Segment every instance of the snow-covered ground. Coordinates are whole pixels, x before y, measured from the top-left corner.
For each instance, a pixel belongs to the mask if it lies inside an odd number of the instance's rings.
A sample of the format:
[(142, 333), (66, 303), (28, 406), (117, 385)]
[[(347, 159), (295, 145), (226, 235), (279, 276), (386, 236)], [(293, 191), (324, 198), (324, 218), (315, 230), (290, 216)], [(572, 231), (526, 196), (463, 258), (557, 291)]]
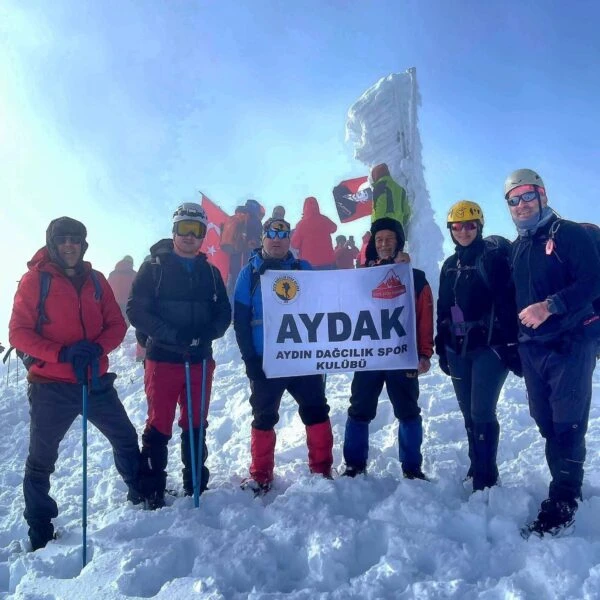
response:
[[(22, 366), (17, 381), (14, 361), (7, 379), (6, 369), (0, 370), (0, 464), (0, 598), (29, 599), (205, 598), (210, 600), (253, 598), (467, 599), (600, 598), (600, 438), (600, 375), (595, 374), (584, 495), (572, 537), (523, 541), (518, 527), (535, 514), (545, 496), (549, 476), (544, 459), (542, 441), (529, 417), (523, 383), (510, 375), (497, 406), (502, 428), (499, 458), (502, 486), (473, 494), (461, 484), (467, 468), (466, 436), (450, 382), (436, 366), (420, 380), (425, 429), (425, 470), (432, 482), (403, 480), (397, 458), (396, 425), (387, 396), (382, 395), (377, 416), (371, 426), (369, 475), (363, 478), (327, 480), (308, 474), (304, 430), (292, 399), (285, 395), (277, 428), (276, 485), (266, 497), (254, 499), (238, 488), (249, 464), (250, 409), (247, 383), (231, 329), (215, 346), (217, 366), (208, 433), (210, 486), (196, 510), (190, 498), (170, 497), (167, 508), (151, 513), (126, 503), (124, 486), (114, 468), (109, 444), (93, 427), (89, 434), (89, 473), (88, 566), (81, 568), (81, 420), (75, 423), (62, 444), (52, 491), (61, 508), (57, 523), (62, 537), (34, 554), (19, 551), (26, 540), (21, 484), (28, 439), (28, 406)], [(133, 330), (129, 330), (125, 343), (111, 356), (120, 395), (139, 433), (146, 417), (141, 365), (135, 363)], [(351, 375), (329, 375), (327, 383), (335, 441), (335, 462), (339, 466)], [(181, 488), (178, 433), (172, 439), (168, 487)]]

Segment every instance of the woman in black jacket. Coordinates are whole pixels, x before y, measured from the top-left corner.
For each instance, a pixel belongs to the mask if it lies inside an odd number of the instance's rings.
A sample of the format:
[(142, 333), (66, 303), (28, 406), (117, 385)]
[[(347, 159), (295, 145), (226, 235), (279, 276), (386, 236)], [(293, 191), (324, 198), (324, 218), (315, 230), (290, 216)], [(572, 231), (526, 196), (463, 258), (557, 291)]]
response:
[(436, 347), (441, 369), (451, 377), (461, 412), (464, 418), (469, 447), (470, 466), (467, 477), (473, 477), (473, 491), (496, 485), (498, 478), (496, 459), (499, 437), (499, 425), (496, 414), (496, 407), (501, 389), (508, 373), (508, 366), (518, 371), (517, 336), (517, 317), (513, 287), (510, 274), (510, 242), (497, 236), (483, 240), (484, 217), (480, 207), (474, 202), (463, 200), (450, 207), (447, 222), (451, 237), (456, 245), (456, 252), (444, 262), (440, 275), (439, 296), (437, 304), (437, 324)]

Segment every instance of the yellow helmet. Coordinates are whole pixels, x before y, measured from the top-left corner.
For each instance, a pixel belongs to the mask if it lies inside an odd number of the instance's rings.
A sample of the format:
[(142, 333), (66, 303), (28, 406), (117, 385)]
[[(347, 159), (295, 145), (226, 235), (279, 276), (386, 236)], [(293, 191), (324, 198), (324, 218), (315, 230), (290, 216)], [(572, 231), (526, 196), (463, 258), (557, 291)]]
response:
[(483, 228), (484, 222), (484, 217), (483, 212), (477, 203), (467, 200), (461, 200), (453, 205), (450, 209), (447, 218), (447, 224), (449, 225), (456, 222), (478, 221)]

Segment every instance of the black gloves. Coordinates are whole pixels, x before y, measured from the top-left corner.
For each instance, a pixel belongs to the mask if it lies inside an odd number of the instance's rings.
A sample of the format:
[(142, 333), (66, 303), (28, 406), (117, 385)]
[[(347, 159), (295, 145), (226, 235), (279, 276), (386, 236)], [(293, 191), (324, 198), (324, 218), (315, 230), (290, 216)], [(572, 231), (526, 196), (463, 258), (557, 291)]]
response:
[(176, 338), (177, 342), (177, 345), (188, 349), (192, 350), (199, 346), (202, 340), (198, 337), (193, 338), (192, 334), (185, 332), (178, 333)]
[(263, 370), (262, 365), (262, 357), (258, 356), (255, 356), (246, 360), (245, 359), (246, 373), (250, 380), (265, 380), (266, 376)]
[(439, 364), (440, 368), (445, 374), (449, 376), (451, 375), (447, 358), (447, 356), (444, 352), (444, 354), (439, 355)]
[(87, 379), (87, 370), (90, 365), (102, 355), (103, 351), (102, 347), (98, 344), (86, 340), (82, 340), (70, 345), (63, 347), (59, 353), (59, 362), (71, 364), (76, 377), (79, 383), (85, 383)]

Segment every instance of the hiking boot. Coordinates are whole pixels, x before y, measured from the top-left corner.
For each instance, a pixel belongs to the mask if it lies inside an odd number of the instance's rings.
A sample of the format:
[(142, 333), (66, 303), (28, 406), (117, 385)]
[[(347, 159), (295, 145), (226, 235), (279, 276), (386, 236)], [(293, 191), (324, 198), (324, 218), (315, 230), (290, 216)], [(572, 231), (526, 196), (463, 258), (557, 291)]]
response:
[(164, 496), (164, 492), (152, 492), (145, 500), (145, 509), (153, 511), (162, 508), (166, 506)]
[(142, 493), (130, 487), (127, 494), (127, 501), (131, 502), (134, 506), (142, 504), (145, 502), (145, 498)]
[(549, 499), (542, 501), (540, 510), (536, 519), (522, 528), (521, 533), (522, 537), (526, 539), (532, 534), (542, 538), (545, 534), (554, 537), (560, 537), (564, 535), (568, 535), (572, 530), (574, 522), (574, 517), (578, 506), (576, 501), (560, 501)]
[(420, 479), (418, 480), (430, 481), (420, 468), (415, 469), (403, 469), (403, 477), (407, 479), (411, 480)]
[(366, 467), (361, 468), (349, 466), (346, 466), (346, 467), (343, 473), (342, 472), (342, 477), (347, 477), (354, 478), (358, 475), (366, 474)]
[(29, 528), (29, 538), (31, 545), (31, 551), (34, 552), (39, 549), (44, 548), (47, 544), (49, 542), (57, 538), (53, 526), (51, 523), (41, 525), (37, 525)]
[(246, 478), (240, 483), (240, 488), (245, 491), (251, 491), (255, 497), (259, 496), (263, 496), (270, 491), (272, 484), (273, 483), (269, 481), (265, 482), (260, 482), (252, 478)]

